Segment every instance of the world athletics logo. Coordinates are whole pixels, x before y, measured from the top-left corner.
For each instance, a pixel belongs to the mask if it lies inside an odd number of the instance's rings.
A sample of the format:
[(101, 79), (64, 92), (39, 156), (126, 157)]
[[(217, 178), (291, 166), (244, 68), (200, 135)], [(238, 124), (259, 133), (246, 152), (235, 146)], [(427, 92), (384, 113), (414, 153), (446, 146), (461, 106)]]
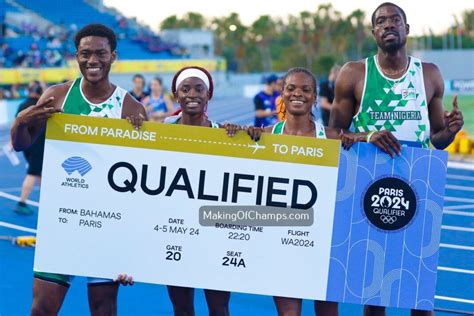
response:
[(61, 165), (68, 175), (70, 175), (76, 171), (83, 177), (85, 175), (92, 169), (92, 167), (88, 161), (81, 157), (77, 156), (73, 156), (65, 160)]

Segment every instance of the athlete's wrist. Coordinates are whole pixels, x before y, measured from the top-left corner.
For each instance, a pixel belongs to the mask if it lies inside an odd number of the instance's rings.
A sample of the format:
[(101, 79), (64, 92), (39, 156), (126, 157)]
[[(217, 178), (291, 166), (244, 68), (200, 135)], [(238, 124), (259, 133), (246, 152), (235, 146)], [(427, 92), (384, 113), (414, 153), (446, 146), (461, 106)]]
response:
[(368, 143), (370, 143), (370, 141), (372, 137), (376, 132), (377, 131), (371, 131), (366, 134), (366, 139), (364, 140)]

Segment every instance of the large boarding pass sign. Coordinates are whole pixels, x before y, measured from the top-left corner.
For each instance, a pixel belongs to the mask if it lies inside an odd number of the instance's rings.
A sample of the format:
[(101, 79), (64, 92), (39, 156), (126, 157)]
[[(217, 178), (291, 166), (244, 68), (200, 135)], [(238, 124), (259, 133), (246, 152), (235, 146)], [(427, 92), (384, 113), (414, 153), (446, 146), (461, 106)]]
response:
[(401, 157), (392, 160), (369, 144), (356, 145), (348, 152), (339, 150), (339, 141), (280, 135), (265, 135), (257, 144), (242, 132), (230, 139), (223, 130), (207, 128), (147, 123), (137, 132), (125, 121), (63, 115), (54, 115), (48, 122), (35, 259), (35, 271), (112, 278), (123, 272), (133, 275), (136, 281), (201, 288), (332, 301), (428, 309), (433, 307), (447, 156), (440, 152), (405, 147)]

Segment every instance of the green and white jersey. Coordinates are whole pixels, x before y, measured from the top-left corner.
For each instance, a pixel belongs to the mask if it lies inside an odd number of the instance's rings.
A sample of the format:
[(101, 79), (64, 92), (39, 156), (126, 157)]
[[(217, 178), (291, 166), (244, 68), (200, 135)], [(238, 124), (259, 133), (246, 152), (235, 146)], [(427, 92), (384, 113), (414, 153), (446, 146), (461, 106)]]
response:
[[(165, 118), (164, 123), (173, 124), (178, 124), (178, 121), (181, 117), (182, 116), (180, 112), (178, 115), (176, 115), (170, 116)], [(210, 120), (212, 129), (213, 128), (219, 128), (219, 124), (217, 122)]]
[(98, 104), (93, 103), (88, 100), (83, 93), (81, 88), (82, 78), (77, 78), (73, 83), (70, 88), (63, 103), (62, 110), (63, 108), (64, 113), (80, 115), (86, 116), (101, 117), (116, 118), (120, 119), (122, 115), (123, 104), (127, 91), (117, 86), (115, 90), (107, 100)]
[[(323, 125), (316, 121), (313, 121), (315, 125), (315, 137), (318, 138), (322, 138), (326, 139), (325, 127)], [(281, 121), (274, 125), (271, 133), (274, 134), (282, 135), (284, 131), (284, 128), (286, 121)]]
[(397, 139), (404, 141), (421, 143), (422, 147), (427, 148), (429, 145), (430, 127), (424, 82), (422, 64), (419, 59), (411, 57), (408, 68), (404, 75), (398, 79), (390, 79), (383, 74), (378, 64), (376, 56), (366, 58), (366, 71), (364, 88), (361, 102), (358, 113), (353, 118), (353, 123), (356, 132), (362, 132), (388, 130), (392, 132)]

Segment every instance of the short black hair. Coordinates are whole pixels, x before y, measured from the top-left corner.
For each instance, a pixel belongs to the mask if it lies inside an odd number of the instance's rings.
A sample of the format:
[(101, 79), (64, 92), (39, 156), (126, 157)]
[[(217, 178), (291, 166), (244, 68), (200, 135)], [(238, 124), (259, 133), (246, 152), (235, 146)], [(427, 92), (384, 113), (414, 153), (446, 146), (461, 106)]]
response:
[(141, 74), (135, 74), (132, 79), (133, 80), (137, 79), (138, 78), (143, 80), (144, 82), (145, 80), (145, 79), (143, 75)]
[[(293, 67), (295, 68), (290, 68), (285, 75), (281, 78), (283, 81), (282, 89), (284, 89), (286, 84), (286, 79), (290, 76), (297, 73), (303, 73), (310, 77), (312, 81), (312, 84), (314, 89), (314, 93), (316, 96), (318, 92), (317, 89), (317, 82), (316, 78), (313, 73), (309, 70), (305, 68), (301, 67)], [(283, 116), (284, 119), (286, 116), (286, 107), (280, 106), (284, 103), (282, 98), (279, 98), (279, 104), (276, 105), (280, 108), (279, 114), (280, 112)], [(310, 112), (311, 117), (315, 118), (312, 112)]]
[(28, 88), (28, 93), (31, 94), (36, 94), (41, 95), (43, 92), (43, 87), (40, 81), (36, 80), (33, 80), (33, 81), (29, 83)]
[(317, 94), (317, 82), (315, 77), (313, 73), (309, 70), (305, 68), (301, 67), (293, 67), (295, 68), (290, 68), (287, 73), (283, 76), (283, 87), (281, 88), (284, 88), (286, 84), (286, 79), (291, 75), (298, 73), (303, 73), (310, 77), (311, 78), (314, 90), (314, 93)]
[(102, 24), (88, 24), (79, 30), (75, 36), (74, 40), (76, 49), (77, 49), (79, 45), (82, 38), (90, 36), (95, 36), (107, 38), (112, 51), (115, 51), (117, 46), (117, 41), (116, 36), (113, 30)]
[(151, 80), (154, 80), (158, 82), (161, 86), (163, 85), (163, 81), (161, 77), (155, 76), (157, 77), (155, 77)]
[(373, 11), (371, 18), (372, 27), (376, 26), (375, 25), (375, 15), (378, 10), (383, 7), (388, 6), (392, 6), (396, 8), (400, 11), (401, 14), (405, 24), (407, 23), (407, 20), (406, 15), (403, 9), (397, 5), (393, 3), (389, 2), (385, 2), (381, 4)]
[(265, 78), (265, 83), (268, 85), (273, 84), (271, 83), (277, 82), (279, 78), (278, 77), (277, 75), (273, 74), (270, 75)]

